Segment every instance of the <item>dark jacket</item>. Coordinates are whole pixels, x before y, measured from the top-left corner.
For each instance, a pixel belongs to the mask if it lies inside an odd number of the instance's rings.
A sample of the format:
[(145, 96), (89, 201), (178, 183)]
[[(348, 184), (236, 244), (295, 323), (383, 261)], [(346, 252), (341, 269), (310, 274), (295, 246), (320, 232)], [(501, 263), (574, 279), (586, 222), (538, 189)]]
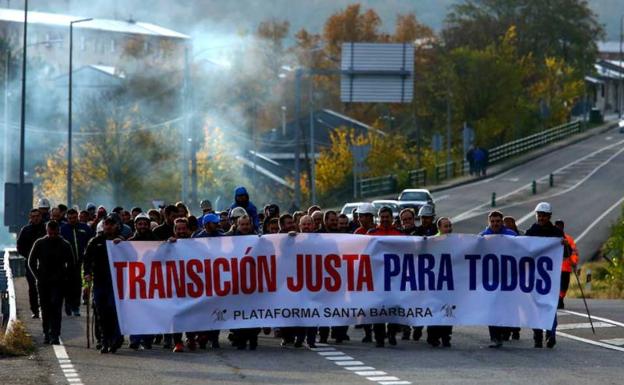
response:
[(96, 288), (113, 291), (112, 281), (106, 244), (107, 238), (102, 234), (91, 239), (85, 251), (84, 266), (84, 275), (91, 275), (93, 280), (94, 288)]
[(197, 238), (214, 237), (218, 237), (226, 235), (221, 231), (219, 230), (210, 233), (205, 230), (202, 230), (193, 236), (192, 238)]
[(71, 245), (61, 237), (52, 238), (45, 236), (35, 241), (28, 259), (28, 266), (36, 279), (38, 284), (55, 284), (64, 283), (68, 278), (68, 273), (73, 267), (73, 263), (75, 259)]
[[(535, 222), (525, 233), (526, 236), (549, 237), (564, 238), (564, 232), (560, 229), (555, 226), (549, 221), (546, 225), (542, 226)], [(567, 245), (564, 250), (563, 258), (568, 258), (571, 254), (571, 248)]]
[(60, 230), (61, 236), (70, 243), (74, 252), (76, 259), (74, 265), (81, 263), (84, 257), (84, 252), (88, 242), (93, 236), (93, 232), (89, 226), (83, 223), (79, 223), (73, 226), (68, 223), (61, 224)]
[(167, 240), (170, 238), (174, 236), (174, 232), (173, 225), (169, 225), (166, 222), (156, 227), (153, 231), (154, 236), (159, 240)]
[[(256, 206), (252, 203), (250, 199), (247, 191), (245, 187), (239, 187), (235, 189), (234, 198), (234, 202), (231, 206), (230, 209), (237, 207), (241, 207), (245, 209), (248, 215), (252, 218), (252, 222), (255, 230), (259, 229), (259, 223), (258, 214)], [(237, 203), (236, 198), (238, 196), (247, 196), (247, 205), (242, 205)]]
[(412, 234), (412, 235), (421, 236), (434, 236), (437, 234), (438, 230), (436, 226), (437, 225), (432, 224), (431, 226), (417, 226)]
[(156, 241), (161, 240), (156, 237), (152, 231), (149, 231), (144, 234), (140, 234), (135, 231), (135, 232), (132, 237), (129, 238), (128, 241)]
[(27, 225), (22, 228), (17, 239), (17, 250), (19, 254), (28, 259), (33, 246), (36, 240), (45, 236), (46, 236), (46, 231), (44, 223), (38, 225), (30, 224)]

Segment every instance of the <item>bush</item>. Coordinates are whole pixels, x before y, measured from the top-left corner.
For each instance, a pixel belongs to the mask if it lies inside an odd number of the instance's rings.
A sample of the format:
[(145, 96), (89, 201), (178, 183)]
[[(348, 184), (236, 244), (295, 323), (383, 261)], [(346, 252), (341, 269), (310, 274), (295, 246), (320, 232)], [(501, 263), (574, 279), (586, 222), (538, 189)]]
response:
[(0, 356), (19, 356), (28, 355), (34, 352), (35, 348), (31, 337), (28, 333), (23, 323), (18, 320), (13, 325), (12, 329), (7, 333), (0, 337)]

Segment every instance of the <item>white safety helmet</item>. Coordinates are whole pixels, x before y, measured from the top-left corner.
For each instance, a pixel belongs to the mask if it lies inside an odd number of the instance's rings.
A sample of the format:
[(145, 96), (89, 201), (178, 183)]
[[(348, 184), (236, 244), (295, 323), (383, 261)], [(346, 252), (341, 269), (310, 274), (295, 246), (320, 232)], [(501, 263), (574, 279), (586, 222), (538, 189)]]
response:
[(149, 224), (151, 221), (150, 217), (146, 214), (144, 213), (140, 213), (135, 217), (134, 222), (135, 223), (136, 223), (140, 220), (144, 220), (148, 221)]
[(244, 208), (240, 207), (235, 207), (230, 211), (229, 218), (231, 219), (241, 217), (241, 216), (248, 215), (247, 211)]
[(425, 205), (421, 206), (418, 212), (418, 216), (421, 217), (425, 216), (426, 217), (433, 217), (435, 216), (435, 212), (433, 206), (429, 205)]
[(38, 202), (38, 208), (50, 208), (50, 203), (48, 199), (46, 198), (40, 198)]
[(552, 209), (551, 205), (547, 202), (539, 202), (535, 208), (535, 212), (541, 212), (545, 213), (552, 214)]
[(363, 203), (358, 206), (357, 211), (358, 215), (367, 214), (369, 214), (375, 216), (377, 213), (377, 211), (371, 203)]

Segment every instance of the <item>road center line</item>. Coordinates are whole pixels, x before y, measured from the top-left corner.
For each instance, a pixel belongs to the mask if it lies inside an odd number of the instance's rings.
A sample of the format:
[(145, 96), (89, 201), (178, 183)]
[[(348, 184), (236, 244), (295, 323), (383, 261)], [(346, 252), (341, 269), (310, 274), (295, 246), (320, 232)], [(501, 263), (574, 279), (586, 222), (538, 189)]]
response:
[(409, 381), (403, 381), (396, 377), (390, 375), (384, 371), (382, 371), (370, 366), (366, 366), (363, 362), (357, 361), (352, 357), (340, 351), (334, 349), (325, 344), (316, 344), (320, 347), (311, 349), (313, 351), (315, 351), (318, 355), (355, 374), (364, 377), (369, 380), (380, 384), (381, 385), (408, 385), (412, 383)]
[(61, 340), (61, 345), (52, 345), (56, 357), (60, 367), (68, 383), (75, 385), (82, 385), (82, 382), (75, 368), (71, 362), (68, 355), (65, 347)]

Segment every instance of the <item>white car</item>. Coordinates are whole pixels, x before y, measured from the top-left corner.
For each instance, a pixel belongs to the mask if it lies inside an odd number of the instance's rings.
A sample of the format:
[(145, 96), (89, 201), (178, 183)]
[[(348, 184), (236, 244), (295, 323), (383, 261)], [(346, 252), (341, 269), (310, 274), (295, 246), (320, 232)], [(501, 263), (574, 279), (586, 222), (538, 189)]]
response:
[(398, 217), (401, 209), (398, 201), (394, 200), (375, 200), (371, 202), (375, 209), (378, 210), (383, 207), (388, 207), (392, 210), (393, 214), (393, 217)]
[(349, 202), (344, 205), (340, 212), (342, 214), (346, 214), (350, 221), (354, 220), (353, 219), (353, 214), (352, 216), (353, 209), (354, 209), (358, 208), (361, 204), (366, 202)]
[(434, 200), (429, 190), (425, 189), (405, 189), (399, 194), (398, 198), (398, 202), (401, 209), (408, 208), (413, 208), (418, 214), (418, 210), (424, 205), (429, 205), (435, 208)]

